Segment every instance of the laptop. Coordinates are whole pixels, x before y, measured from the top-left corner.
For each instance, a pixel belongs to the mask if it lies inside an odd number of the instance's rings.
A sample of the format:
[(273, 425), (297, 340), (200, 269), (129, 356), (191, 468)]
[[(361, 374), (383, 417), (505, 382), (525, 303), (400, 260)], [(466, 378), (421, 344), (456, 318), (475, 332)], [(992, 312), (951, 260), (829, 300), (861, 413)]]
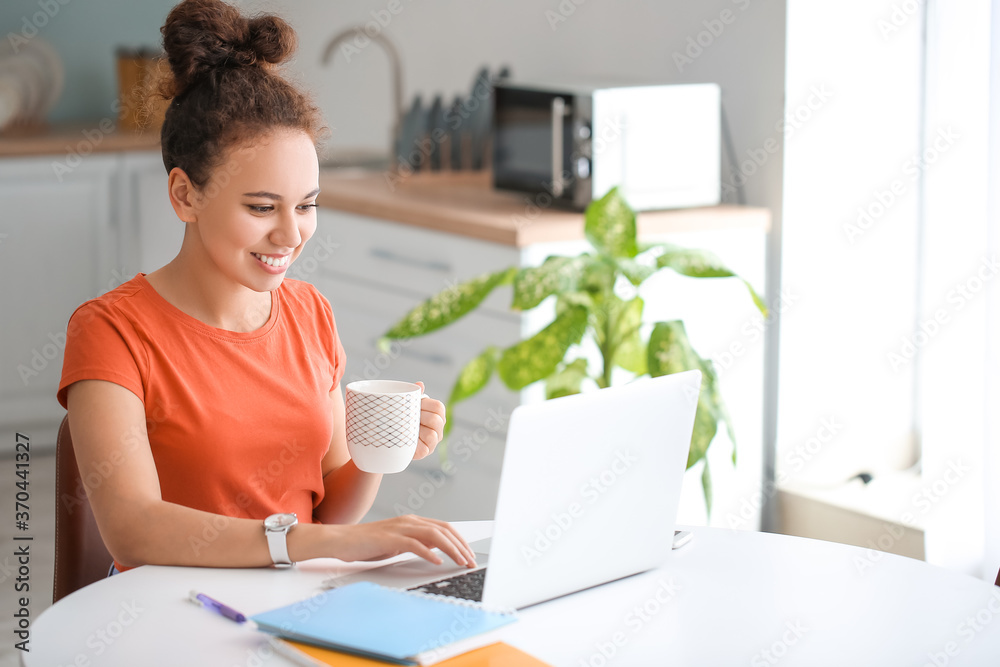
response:
[(389, 586), (477, 600), (488, 606), (519, 609), (662, 566), (671, 552), (682, 480), (686, 466), (701, 382), (701, 372), (694, 370), (521, 406), (511, 412), (491, 539), (470, 544), (476, 554), (477, 569), (457, 566), (444, 556), (445, 564), (436, 565), (419, 558), (370, 569), (350, 577)]

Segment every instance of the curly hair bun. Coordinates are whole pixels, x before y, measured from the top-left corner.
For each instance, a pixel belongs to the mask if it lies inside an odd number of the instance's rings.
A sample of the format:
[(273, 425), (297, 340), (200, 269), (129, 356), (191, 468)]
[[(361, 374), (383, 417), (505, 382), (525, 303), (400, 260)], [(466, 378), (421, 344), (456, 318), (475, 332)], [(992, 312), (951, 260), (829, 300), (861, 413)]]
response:
[(296, 44), (295, 32), (287, 22), (275, 15), (262, 15), (251, 18), (242, 17), (236, 8), (220, 0), (185, 0), (171, 10), (162, 29), (164, 49), (174, 78), (172, 91), (175, 97), (188, 89), (194, 82), (216, 70), (229, 68), (263, 66), (282, 62), (294, 52)]

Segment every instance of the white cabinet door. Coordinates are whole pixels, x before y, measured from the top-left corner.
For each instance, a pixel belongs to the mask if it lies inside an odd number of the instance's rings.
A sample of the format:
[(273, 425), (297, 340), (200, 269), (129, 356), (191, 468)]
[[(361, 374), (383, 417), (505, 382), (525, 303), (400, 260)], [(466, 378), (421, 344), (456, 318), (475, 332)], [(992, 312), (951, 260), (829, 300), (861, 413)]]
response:
[(17, 429), (31, 432), (33, 442), (51, 438), (54, 445), (54, 433), (63, 412), (55, 397), (61, 373), (67, 323), (76, 307), (119, 283), (113, 272), (117, 248), (112, 204), (117, 161), (115, 156), (90, 155), (68, 173), (55, 174), (50, 157), (0, 160), (0, 284), (0, 307), (5, 314), (0, 355), (0, 427), (7, 442), (14, 440), (6, 435)]
[(159, 151), (124, 153), (121, 159), (119, 211), (122, 245), (122, 264), (120, 268), (123, 282), (139, 272), (149, 273), (161, 267), (173, 259), (180, 250), (185, 224), (179, 220), (170, 204), (167, 192), (167, 175)]
[[(456, 284), (483, 274), (520, 264), (520, 253), (517, 248), (423, 228), (337, 211), (319, 210), (317, 239), (331, 241), (332, 250), (321, 257), (322, 247), (314, 241), (312, 250), (321, 261), (312, 260), (309, 247), (297, 261), (299, 274), (291, 270), (288, 276), (308, 278), (321, 264), (333, 274), (355, 280), (362, 280), (395, 292), (412, 294), (422, 299), (438, 293)], [(481, 306), (502, 315), (509, 315), (510, 287), (498, 289)]]

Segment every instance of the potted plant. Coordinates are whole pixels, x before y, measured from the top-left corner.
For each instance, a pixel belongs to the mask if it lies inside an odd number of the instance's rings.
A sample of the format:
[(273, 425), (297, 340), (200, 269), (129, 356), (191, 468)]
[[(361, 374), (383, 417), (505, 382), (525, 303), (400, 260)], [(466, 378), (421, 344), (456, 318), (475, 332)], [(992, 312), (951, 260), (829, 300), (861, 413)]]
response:
[[(575, 256), (549, 256), (539, 267), (513, 267), (483, 275), (447, 289), (416, 306), (385, 334), (383, 340), (412, 338), (438, 330), (471, 312), (499, 285), (513, 285), (512, 310), (531, 310), (553, 295), (556, 300), (554, 320), (539, 332), (505, 349), (490, 345), (460, 371), (447, 402), (448, 409), (479, 392), (495, 373), (510, 390), (518, 391), (535, 382), (545, 381), (546, 399), (578, 393), (590, 382), (601, 388), (610, 386), (615, 367), (627, 370), (630, 377), (656, 376), (698, 368), (704, 374), (687, 465), (688, 469), (704, 458), (723, 421), (734, 444), (733, 461), (735, 465), (735, 439), (730, 418), (718, 389), (718, 379), (712, 364), (693, 349), (681, 320), (650, 323), (642, 322), (644, 304), (636, 288), (662, 268), (695, 278), (733, 277), (744, 281), (757, 308), (766, 316), (766, 306), (750, 284), (729, 270), (711, 252), (662, 243), (640, 244), (637, 239), (635, 214), (615, 187), (600, 200), (592, 203), (585, 212), (585, 235), (594, 250)], [(588, 337), (599, 351), (599, 367), (593, 368), (579, 346)], [(701, 478), (707, 508), (710, 513), (712, 501), (711, 475), (706, 461)], [(635, 287), (623, 297), (622, 285)]]

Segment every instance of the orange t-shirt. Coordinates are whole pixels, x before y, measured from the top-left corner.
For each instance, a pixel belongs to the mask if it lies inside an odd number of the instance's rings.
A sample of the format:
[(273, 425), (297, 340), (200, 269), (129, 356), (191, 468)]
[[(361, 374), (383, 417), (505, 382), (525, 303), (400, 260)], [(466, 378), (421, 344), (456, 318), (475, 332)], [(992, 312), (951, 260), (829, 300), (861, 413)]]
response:
[[(295, 512), (301, 522), (313, 522), (313, 510), (325, 496), (320, 462), (328, 450), (333, 432), (331, 390), (339, 384), (346, 362), (329, 302), (310, 284), (286, 278), (272, 294), (271, 314), (266, 324), (256, 331), (243, 333), (213, 328), (171, 306), (141, 274), (112, 291), (79, 306), (69, 321), (58, 401), (65, 408), (67, 387), (78, 380), (97, 379), (119, 384), (136, 394), (145, 405), (148, 438), (164, 501), (231, 517), (263, 519), (274, 513)], [(142, 439), (126, 438), (125, 456)]]

